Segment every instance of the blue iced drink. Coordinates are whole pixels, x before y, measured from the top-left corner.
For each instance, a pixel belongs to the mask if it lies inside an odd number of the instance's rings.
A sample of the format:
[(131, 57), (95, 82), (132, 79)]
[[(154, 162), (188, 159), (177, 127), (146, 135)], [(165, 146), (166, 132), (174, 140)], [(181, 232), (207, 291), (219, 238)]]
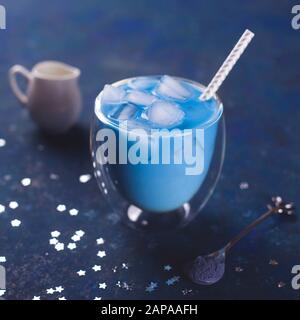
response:
[[(108, 147), (116, 149), (115, 153), (116, 163), (109, 163), (108, 167), (115, 186), (130, 203), (144, 210), (152, 212), (165, 212), (175, 210), (191, 200), (203, 183), (208, 172), (214, 151), (219, 119), (223, 111), (222, 103), (213, 98), (207, 101), (201, 101), (200, 97), (203, 89), (201, 85), (188, 80), (166, 76), (151, 76), (147, 77), (138, 77), (116, 83), (112, 86), (106, 85), (96, 101), (95, 112), (103, 127), (112, 129), (116, 135), (115, 144)], [(129, 150), (135, 145), (136, 141), (128, 139), (130, 130), (140, 130), (141, 135), (147, 135), (139, 140), (139, 148), (147, 152), (138, 155), (138, 161), (130, 161)], [(183, 154), (190, 146), (194, 156), (201, 157), (202, 170), (193, 170)], [(163, 147), (166, 140), (171, 141), (168, 145), (170, 153), (169, 162), (163, 161)], [(182, 136), (182, 144), (175, 143), (171, 138)], [(184, 136), (191, 139), (192, 144), (188, 147), (184, 143)], [(161, 132), (166, 132), (154, 141), (154, 135)], [(193, 151), (196, 146), (201, 150), (201, 154)], [(202, 134), (197, 135), (197, 129), (201, 130)], [(174, 158), (183, 160), (178, 162)], [(157, 148), (153, 147), (155, 141)], [(127, 148), (123, 147), (125, 142)]]

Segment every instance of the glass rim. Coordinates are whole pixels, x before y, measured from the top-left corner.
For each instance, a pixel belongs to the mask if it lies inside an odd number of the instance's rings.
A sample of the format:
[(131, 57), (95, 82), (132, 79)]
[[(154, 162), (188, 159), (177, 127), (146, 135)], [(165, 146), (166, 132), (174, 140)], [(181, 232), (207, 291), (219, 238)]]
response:
[[(101, 104), (101, 98), (103, 90), (98, 94), (95, 100), (94, 112), (99, 121), (115, 129), (124, 130), (124, 127), (118, 125), (113, 121), (108, 118), (102, 111)], [(185, 128), (190, 130), (197, 129), (206, 129), (212, 126), (219, 121), (223, 114), (223, 104), (221, 100), (217, 94), (214, 94), (213, 98), (217, 101), (218, 110), (216, 116), (210, 121), (209, 121), (203, 125), (200, 125), (196, 127), (190, 128)], [(120, 80), (113, 83), (110, 85), (117, 87), (121, 85), (125, 84), (132, 80), (137, 78), (148, 77), (160, 77), (163, 75), (149, 75), (145, 76), (140, 76), (132, 77)], [(188, 79), (182, 77), (172, 76), (172, 78), (188, 82), (195, 86), (199, 87), (202, 91), (207, 88), (200, 83), (196, 81)], [(171, 133), (173, 129), (174, 130), (182, 130), (176, 127), (171, 129), (165, 128), (155, 128), (155, 130), (170, 130)], [(134, 129), (145, 129), (141, 127), (138, 127)]]

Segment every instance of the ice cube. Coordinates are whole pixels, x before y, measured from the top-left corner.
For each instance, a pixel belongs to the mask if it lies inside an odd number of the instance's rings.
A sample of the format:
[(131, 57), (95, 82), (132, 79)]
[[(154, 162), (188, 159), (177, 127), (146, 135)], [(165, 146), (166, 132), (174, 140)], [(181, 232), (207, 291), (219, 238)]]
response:
[(183, 120), (185, 114), (184, 113), (177, 104), (163, 101), (157, 101), (150, 107), (148, 111), (148, 115), (149, 121), (153, 122), (153, 123), (163, 127), (175, 126), (173, 125), (178, 124)]
[(157, 79), (149, 77), (139, 77), (137, 78), (136, 78), (131, 81), (130, 80), (129, 86), (134, 89), (141, 90), (148, 90), (155, 87), (157, 85), (158, 81)]
[(105, 85), (103, 90), (102, 93), (102, 97), (101, 99), (102, 103), (120, 103), (124, 100), (125, 96), (126, 93), (124, 89), (110, 85)]
[(179, 100), (185, 100), (191, 97), (192, 93), (177, 80), (169, 76), (164, 76), (162, 77), (160, 82), (156, 88), (156, 91), (159, 95)]
[(127, 94), (126, 99), (128, 102), (143, 106), (148, 106), (152, 104), (156, 99), (155, 96), (136, 90), (132, 90), (134, 91), (131, 91)]
[(138, 112), (138, 108), (135, 106), (131, 104), (127, 104), (125, 105), (120, 107), (111, 117), (120, 121), (123, 121), (135, 118)]

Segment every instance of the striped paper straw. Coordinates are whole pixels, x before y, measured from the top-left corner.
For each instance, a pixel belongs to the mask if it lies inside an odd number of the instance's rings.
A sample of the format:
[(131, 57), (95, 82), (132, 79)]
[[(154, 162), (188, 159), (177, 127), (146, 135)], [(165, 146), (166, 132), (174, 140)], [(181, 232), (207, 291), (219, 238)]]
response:
[(234, 66), (254, 36), (254, 33), (247, 29), (245, 31), (237, 43), (221, 66), (216, 74), (209, 84), (200, 97), (201, 100), (207, 100), (211, 98), (215, 94)]

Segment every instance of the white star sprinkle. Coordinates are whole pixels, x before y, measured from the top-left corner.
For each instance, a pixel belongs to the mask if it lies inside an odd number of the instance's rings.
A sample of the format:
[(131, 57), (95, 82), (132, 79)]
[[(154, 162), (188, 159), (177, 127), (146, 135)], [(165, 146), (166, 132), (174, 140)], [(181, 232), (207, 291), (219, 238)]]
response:
[(168, 286), (173, 285), (177, 282), (179, 281), (180, 277), (179, 276), (175, 276), (171, 278), (166, 281), (166, 283)]
[(14, 201), (12, 201), (9, 203), (9, 207), (14, 210), (14, 209), (18, 208), (19, 205), (18, 202)]
[(81, 175), (79, 178), (79, 181), (82, 183), (86, 183), (91, 179), (91, 175), (89, 174), (83, 174), (85, 175)]
[(75, 242), (80, 241), (81, 237), (77, 235), (74, 235), (70, 238)]
[(61, 233), (58, 231), (52, 231), (51, 234), (52, 237), (55, 238), (59, 237)]
[(52, 173), (50, 175), (50, 179), (53, 180), (58, 180), (59, 178), (60, 177), (56, 174)]
[(0, 289), (0, 296), (3, 296), (6, 292), (6, 290)]
[(74, 233), (80, 237), (83, 237), (85, 233), (84, 231), (80, 230), (79, 230)]
[(40, 296), (35, 296), (31, 299), (34, 300), (40, 300)]
[(64, 288), (61, 286), (59, 286), (55, 288), (56, 292), (62, 293), (60, 292), (64, 291)]
[(106, 252), (104, 251), (98, 251), (97, 256), (101, 258), (102, 258), (106, 256)]
[(99, 283), (99, 289), (101, 289), (105, 290), (107, 287), (107, 286), (105, 282), (103, 283)]
[(47, 294), (50, 294), (51, 295), (55, 293), (55, 290), (52, 288), (48, 289), (46, 289)]
[(60, 298), (57, 299), (59, 300), (68, 300), (64, 297), (60, 297)]
[(104, 244), (105, 240), (102, 238), (98, 238), (100, 239), (96, 239), (97, 245), (101, 245)]
[(72, 216), (77, 216), (79, 211), (77, 209), (73, 208), (74, 209), (69, 210), (69, 214)]
[(77, 248), (75, 247), (77, 247), (75, 243), (69, 243), (67, 247), (68, 249), (73, 250)]
[(0, 142), (0, 147), (4, 147), (6, 144), (6, 143), (5, 139), (2, 139), (1, 137)]
[(21, 180), (21, 184), (26, 187), (27, 185), (28, 187), (31, 183), (31, 179), (29, 178), (25, 178)]
[(49, 244), (51, 245), (55, 245), (59, 242), (58, 239), (54, 238), (53, 238), (49, 240)]
[(122, 263), (122, 269), (128, 269), (129, 268), (129, 264), (127, 263)]
[(60, 251), (64, 250), (64, 244), (63, 243), (59, 243), (59, 242), (55, 245), (55, 249), (58, 251)]
[(239, 186), (241, 190), (245, 190), (249, 188), (249, 186), (248, 182), (241, 182)]
[(21, 225), (21, 221), (17, 219), (15, 219), (11, 221), (12, 228), (13, 227), (19, 227)]
[(155, 282), (149, 282), (151, 283), (147, 286), (145, 291), (148, 292), (153, 292), (158, 286), (159, 285)]
[(0, 214), (4, 212), (5, 212), (5, 206), (1, 204), (0, 205)]
[(85, 276), (86, 275), (86, 271), (82, 270), (80, 270), (77, 272), (78, 276)]
[(172, 269), (173, 268), (169, 265), (165, 265), (164, 268), (165, 271), (171, 271)]
[(102, 300), (102, 298), (100, 297), (96, 297), (92, 300)]
[(100, 269), (102, 269), (100, 265), (94, 265), (92, 268), (95, 272), (100, 271), (102, 270)]
[(56, 209), (57, 211), (62, 212), (66, 211), (66, 206), (63, 204), (59, 204)]
[(0, 256), (0, 263), (2, 263), (6, 262), (6, 257), (4, 256)]

